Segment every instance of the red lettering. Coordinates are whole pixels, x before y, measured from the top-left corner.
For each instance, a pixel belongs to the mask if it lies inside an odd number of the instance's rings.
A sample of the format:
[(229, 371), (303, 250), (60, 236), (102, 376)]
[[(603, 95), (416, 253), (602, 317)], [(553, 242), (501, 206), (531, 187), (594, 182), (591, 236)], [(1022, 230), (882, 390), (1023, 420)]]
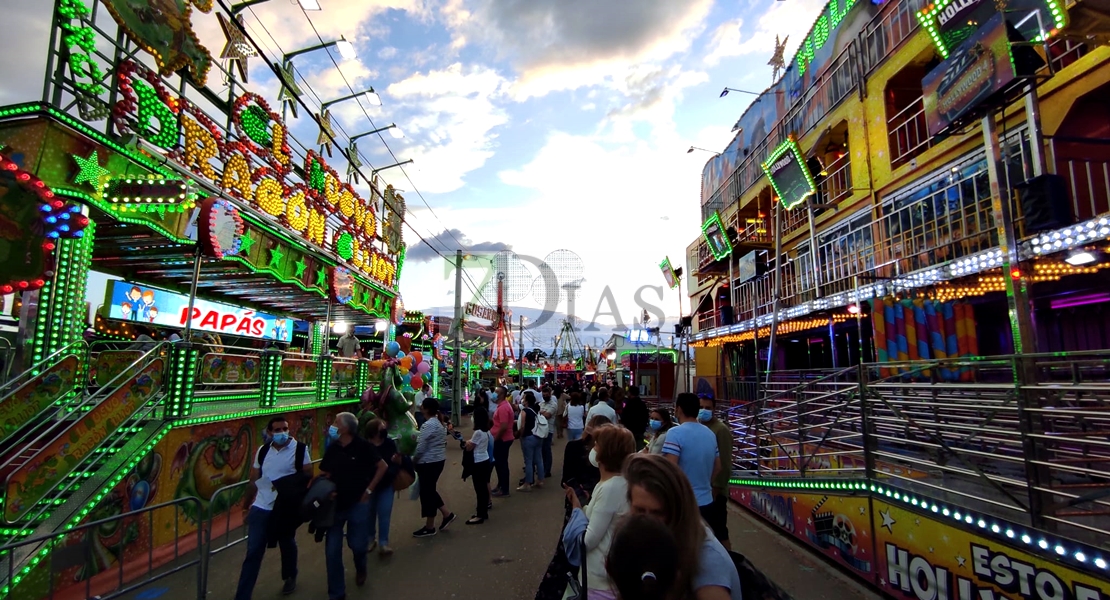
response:
[[(179, 323), (181, 325), (185, 325), (188, 319), (188, 307), (183, 307), (181, 313)], [(200, 309), (194, 307), (192, 317), (194, 321), (200, 318), (201, 313)]]
[(264, 336), (265, 326), (265, 321), (261, 319), (255, 319), (252, 324), (252, 331), (255, 335), (260, 336)]
[(236, 333), (250, 333), (251, 321), (250, 317), (244, 317), (240, 319), (238, 325), (236, 329)]
[(226, 330), (230, 326), (234, 325), (237, 320), (236, 316), (232, 314), (223, 315), (220, 324), (220, 330)]
[(210, 311), (206, 314), (205, 314), (199, 326), (200, 327), (207, 327), (215, 329), (219, 327), (218, 317), (220, 317), (216, 311)]

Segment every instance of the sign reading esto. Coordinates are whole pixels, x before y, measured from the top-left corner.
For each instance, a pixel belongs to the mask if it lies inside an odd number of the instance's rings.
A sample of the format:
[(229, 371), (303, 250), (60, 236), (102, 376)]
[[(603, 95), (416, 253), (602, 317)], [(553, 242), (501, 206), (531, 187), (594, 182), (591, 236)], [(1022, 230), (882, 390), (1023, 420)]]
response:
[[(285, 124), (260, 96), (248, 92), (236, 99), (232, 108), (233, 140), (230, 131), (226, 136), (216, 124), (187, 99), (170, 95), (155, 73), (132, 61), (124, 61), (118, 65), (120, 100), (113, 109), (113, 121), (120, 131), (134, 133), (163, 150), (197, 176), (258, 209), (305, 240), (334, 252), (352, 269), (371, 279), (392, 287), (396, 263), (372, 247), (377, 235), (378, 219), (372, 202), (362, 197), (313, 151), (308, 152), (305, 160), (303, 181), (292, 181), (293, 161)], [(390, 244), (390, 252), (397, 253), (400, 245)], [(337, 215), (339, 225), (328, 221)]]

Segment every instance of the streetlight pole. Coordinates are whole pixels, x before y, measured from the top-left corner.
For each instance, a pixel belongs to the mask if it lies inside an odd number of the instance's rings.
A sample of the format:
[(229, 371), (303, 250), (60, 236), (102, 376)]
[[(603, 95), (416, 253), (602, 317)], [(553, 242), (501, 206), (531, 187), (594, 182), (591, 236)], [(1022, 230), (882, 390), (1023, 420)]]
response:
[(463, 260), (462, 249), (456, 250), (455, 267), (456, 274), (455, 281), (455, 300), (453, 325), (455, 329), (453, 355), (452, 402), (452, 424), (456, 427), (460, 425), (461, 409), (461, 370), (462, 366), (460, 362), (462, 329), (462, 276)]

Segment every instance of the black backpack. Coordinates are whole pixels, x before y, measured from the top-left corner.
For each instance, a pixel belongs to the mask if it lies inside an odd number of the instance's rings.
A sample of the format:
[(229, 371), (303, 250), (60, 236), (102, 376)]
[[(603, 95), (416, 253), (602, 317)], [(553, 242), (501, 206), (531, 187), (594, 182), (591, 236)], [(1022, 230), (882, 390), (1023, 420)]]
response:
[[(306, 446), (298, 441), (293, 440), (297, 445), (295, 451), (295, 470), (298, 474), (302, 471), (305, 462)], [(257, 456), (260, 471), (271, 445), (272, 444), (264, 444), (259, 450)]]

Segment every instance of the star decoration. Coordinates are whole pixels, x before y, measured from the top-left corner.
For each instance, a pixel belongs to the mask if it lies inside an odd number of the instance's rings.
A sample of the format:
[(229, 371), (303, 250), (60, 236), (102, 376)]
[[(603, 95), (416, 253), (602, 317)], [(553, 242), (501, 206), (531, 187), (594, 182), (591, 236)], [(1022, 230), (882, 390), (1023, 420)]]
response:
[(890, 515), (889, 509), (880, 511), (880, 515), (883, 521), (881, 527), (887, 528), (890, 533), (893, 533), (892, 525), (896, 524), (896, 520)]
[(317, 114), (317, 118), (319, 123), (320, 128), (317, 141), (317, 145), (321, 147), (321, 153), (326, 152), (329, 158), (333, 155), (332, 149), (333, 147), (332, 140), (334, 133), (331, 121), (330, 110), (325, 109), (322, 114)]
[(861, 516), (866, 514), (866, 508), (862, 506), (860, 507), (859, 508), (859, 512)]
[(296, 271), (295, 276), (299, 278), (303, 275), (307, 267), (307, 265), (302, 257), (295, 263)]
[(327, 269), (322, 267), (315, 272), (317, 277), (316, 282), (316, 286), (321, 287), (326, 287), (327, 275)]
[[(219, 58), (234, 64), (243, 83), (248, 83), (248, 59), (257, 56), (257, 52), (246, 40), (241, 29), (237, 26), (232, 24), (223, 13), (217, 13), (219, 23), (224, 34), (226, 42)], [(234, 17), (241, 26), (242, 19), (241, 15)]]
[(281, 251), (280, 246), (275, 246), (270, 249), (271, 254), (270, 259), (270, 266), (278, 266), (282, 258), (284, 257), (284, 253)]
[(256, 240), (250, 237), (250, 231), (245, 231), (240, 240), (240, 254), (245, 255), (250, 251), (250, 249)]
[(963, 555), (957, 555), (956, 560), (958, 564), (958, 566), (963, 567), (965, 567), (966, 560), (967, 559), (961, 556)]
[(110, 171), (100, 166), (97, 151), (93, 151), (89, 157), (85, 158), (78, 155), (72, 155), (78, 166), (79, 171), (73, 182), (76, 184), (87, 183), (92, 187), (99, 190), (100, 178), (104, 176), (110, 175)]
[(928, 553), (932, 554), (933, 552), (934, 554), (934, 549), (931, 545), (929, 548), (928, 546)]
[(294, 118), (298, 117), (297, 111), (298, 99), (303, 93), (296, 81), (294, 74), (294, 68), (291, 61), (286, 61), (281, 65), (274, 64), (283, 83), (278, 95), (278, 101), (283, 103), (283, 108), (287, 106), (290, 108)]
[(369, 305), (371, 300), (369, 291), (363, 291), (362, 294), (362, 303), (365, 307), (365, 305)]
[(359, 171), (363, 165), (358, 155), (357, 143), (352, 142), (347, 152), (348, 165), (347, 170), (348, 179), (349, 183), (352, 179), (355, 184), (359, 183)]
[(919, 518), (915, 518), (914, 523), (915, 521), (915, 525), (919, 526), (921, 525), (921, 521)]

